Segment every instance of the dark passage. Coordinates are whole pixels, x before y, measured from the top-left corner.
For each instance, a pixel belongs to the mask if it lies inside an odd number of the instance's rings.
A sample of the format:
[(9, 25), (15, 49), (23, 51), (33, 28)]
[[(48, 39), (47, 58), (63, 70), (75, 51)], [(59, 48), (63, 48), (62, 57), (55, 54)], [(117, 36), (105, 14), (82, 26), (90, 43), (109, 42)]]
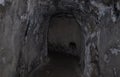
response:
[(80, 48), (82, 48), (81, 41), (82, 43), (82, 35), (81, 30), (79, 26), (76, 22), (74, 18), (70, 17), (63, 16), (59, 17), (57, 16), (53, 18), (52, 17), (51, 22), (49, 27), (48, 36), (48, 53), (49, 61), (46, 65), (41, 67), (32, 73), (31, 77), (81, 77), (80, 75), (81, 71), (80, 73), (80, 67), (79, 62), (81, 50)]
[(78, 58), (69, 54), (63, 53), (54, 52), (50, 52), (49, 55), (50, 60), (48, 64), (41, 68), (35, 71), (31, 77), (80, 77), (80, 68), (78, 62), (79, 62)]

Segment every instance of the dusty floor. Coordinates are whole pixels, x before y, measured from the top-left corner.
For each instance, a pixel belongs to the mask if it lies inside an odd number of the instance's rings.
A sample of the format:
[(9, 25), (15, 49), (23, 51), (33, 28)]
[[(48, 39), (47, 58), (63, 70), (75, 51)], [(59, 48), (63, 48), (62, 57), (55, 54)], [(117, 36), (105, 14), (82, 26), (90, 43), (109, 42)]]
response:
[(78, 59), (75, 57), (67, 54), (63, 54), (59, 53), (60, 54), (56, 53), (53, 53), (49, 55), (50, 59), (50, 61), (46, 66), (45, 65), (43, 69), (39, 69), (35, 71), (33, 75), (30, 77), (80, 77), (80, 69), (79, 71), (80, 68), (78, 63)]

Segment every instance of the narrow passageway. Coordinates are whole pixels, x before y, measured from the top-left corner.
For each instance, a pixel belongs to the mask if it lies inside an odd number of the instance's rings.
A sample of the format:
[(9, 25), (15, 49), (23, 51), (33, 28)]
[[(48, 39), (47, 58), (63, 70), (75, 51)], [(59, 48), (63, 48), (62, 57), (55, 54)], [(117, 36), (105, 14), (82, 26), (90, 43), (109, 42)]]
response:
[(80, 27), (76, 22), (72, 15), (68, 15), (64, 14), (66, 15), (63, 14), (63, 16), (59, 15), (54, 17), (51, 19), (49, 28), (48, 33), (48, 54), (47, 56), (49, 57), (49, 61), (46, 65), (41, 67), (32, 73), (31, 77), (80, 77), (80, 72), (81, 74), (80, 69), (81, 71), (80, 67), (81, 67), (79, 63), (80, 61), (80, 57), (81, 59), (80, 54), (82, 50), (83, 52), (83, 46), (82, 42), (83, 40), (83, 36), (81, 31), (82, 31)]
[(78, 62), (78, 58), (69, 54), (54, 52), (53, 54), (53, 52), (49, 54), (49, 56), (50, 60), (48, 64), (41, 69), (41, 68), (35, 71), (35, 73), (30, 77), (80, 77), (80, 69), (79, 71), (80, 68)]

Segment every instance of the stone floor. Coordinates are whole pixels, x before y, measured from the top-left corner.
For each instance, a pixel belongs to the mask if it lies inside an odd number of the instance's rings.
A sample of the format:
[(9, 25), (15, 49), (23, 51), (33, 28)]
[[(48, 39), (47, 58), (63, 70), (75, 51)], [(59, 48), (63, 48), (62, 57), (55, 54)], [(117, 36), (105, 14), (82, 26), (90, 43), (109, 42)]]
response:
[(50, 59), (50, 62), (45, 66), (41, 69), (36, 70), (30, 77), (80, 77), (80, 68), (78, 62), (78, 58), (77, 58), (74, 56), (73, 56), (66, 54), (58, 53), (60, 54), (56, 53), (53, 53), (49, 55)]

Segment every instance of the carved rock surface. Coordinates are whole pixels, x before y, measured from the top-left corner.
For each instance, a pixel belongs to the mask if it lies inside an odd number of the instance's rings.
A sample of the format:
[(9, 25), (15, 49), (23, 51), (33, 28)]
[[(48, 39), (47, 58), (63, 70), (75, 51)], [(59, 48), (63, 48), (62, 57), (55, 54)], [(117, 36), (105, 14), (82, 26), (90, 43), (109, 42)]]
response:
[(120, 77), (120, 60), (119, 62), (120, 55), (120, 24), (120, 1), (118, 0), (65, 0), (0, 0), (0, 77), (28, 77), (31, 72), (39, 66), (41, 66), (48, 62), (48, 57), (48, 45), (47, 41), (49, 26), (51, 18), (55, 16), (56, 15), (61, 14), (73, 15), (74, 18), (79, 25), (81, 29), (82, 38), (81, 47), (83, 47), (79, 54), (79, 51), (78, 53), (80, 58), (81, 70), (84, 77)]

